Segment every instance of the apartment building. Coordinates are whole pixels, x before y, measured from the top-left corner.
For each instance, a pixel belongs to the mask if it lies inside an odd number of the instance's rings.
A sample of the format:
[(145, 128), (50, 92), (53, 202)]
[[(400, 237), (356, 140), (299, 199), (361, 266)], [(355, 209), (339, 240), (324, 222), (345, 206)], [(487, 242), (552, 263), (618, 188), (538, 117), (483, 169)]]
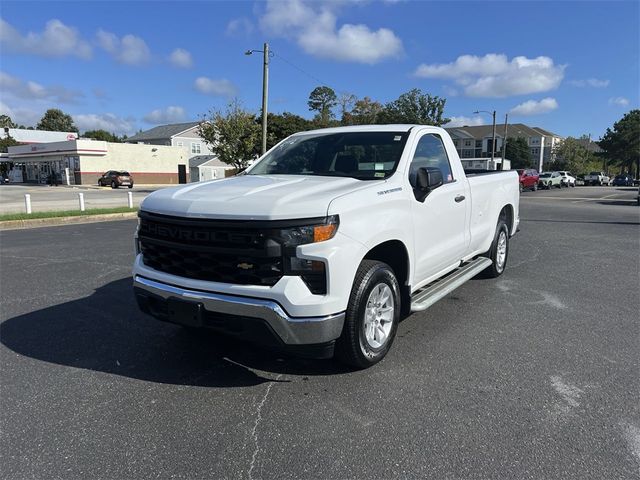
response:
[[(507, 125), (507, 139), (520, 137), (525, 138), (529, 146), (532, 162), (542, 172), (544, 164), (553, 160), (553, 149), (563, 137), (538, 127), (532, 127), (519, 123)], [(467, 126), (446, 128), (452, 139), (461, 159), (491, 157), (492, 125), (481, 125), (479, 126)], [(496, 128), (495, 153), (496, 157), (501, 157), (504, 140), (504, 124), (497, 124)]]

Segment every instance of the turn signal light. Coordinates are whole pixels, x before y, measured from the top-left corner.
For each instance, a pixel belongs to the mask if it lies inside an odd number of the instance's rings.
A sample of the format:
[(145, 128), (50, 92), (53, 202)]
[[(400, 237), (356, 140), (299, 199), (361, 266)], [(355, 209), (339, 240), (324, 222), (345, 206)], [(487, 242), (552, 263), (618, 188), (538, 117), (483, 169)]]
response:
[(335, 234), (337, 230), (337, 223), (333, 223), (325, 225), (314, 226), (314, 243), (325, 241), (331, 239)]

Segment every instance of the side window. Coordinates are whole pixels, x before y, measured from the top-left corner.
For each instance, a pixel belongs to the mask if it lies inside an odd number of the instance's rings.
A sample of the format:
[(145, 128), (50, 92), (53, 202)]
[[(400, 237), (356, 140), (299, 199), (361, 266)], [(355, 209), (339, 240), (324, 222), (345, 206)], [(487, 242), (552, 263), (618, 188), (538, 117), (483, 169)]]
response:
[(409, 180), (412, 186), (415, 186), (416, 175), (419, 168), (428, 167), (441, 169), (444, 184), (454, 181), (448, 157), (445, 148), (441, 139), (438, 135), (432, 134), (425, 134), (419, 139), (409, 170)]

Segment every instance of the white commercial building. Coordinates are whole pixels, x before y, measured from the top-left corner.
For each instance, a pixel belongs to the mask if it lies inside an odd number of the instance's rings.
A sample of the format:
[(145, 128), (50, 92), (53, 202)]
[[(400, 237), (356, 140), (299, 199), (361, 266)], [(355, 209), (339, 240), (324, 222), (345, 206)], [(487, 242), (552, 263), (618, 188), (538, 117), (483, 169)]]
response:
[(8, 159), (12, 164), (15, 179), (15, 171), (22, 172), (22, 181), (29, 182), (46, 183), (53, 173), (62, 184), (96, 184), (99, 177), (105, 172), (111, 170), (122, 170), (130, 172), (136, 184), (173, 184), (189, 182), (188, 153), (185, 148), (179, 147), (156, 145), (117, 143), (89, 140), (72, 140), (66, 141), (8, 147)]

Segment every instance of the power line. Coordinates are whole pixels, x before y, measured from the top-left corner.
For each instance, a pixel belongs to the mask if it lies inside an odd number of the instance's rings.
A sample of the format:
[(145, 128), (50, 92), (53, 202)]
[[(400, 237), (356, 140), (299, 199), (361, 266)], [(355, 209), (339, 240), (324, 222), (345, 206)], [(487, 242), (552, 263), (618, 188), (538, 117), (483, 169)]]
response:
[[(333, 88), (329, 83), (322, 80), (311, 74), (275, 52), (273, 52), (274, 56), (277, 57), (295, 69), (317, 82), (321, 85)], [(334, 89), (337, 93), (342, 94), (349, 95), (349, 92), (342, 90)]]

